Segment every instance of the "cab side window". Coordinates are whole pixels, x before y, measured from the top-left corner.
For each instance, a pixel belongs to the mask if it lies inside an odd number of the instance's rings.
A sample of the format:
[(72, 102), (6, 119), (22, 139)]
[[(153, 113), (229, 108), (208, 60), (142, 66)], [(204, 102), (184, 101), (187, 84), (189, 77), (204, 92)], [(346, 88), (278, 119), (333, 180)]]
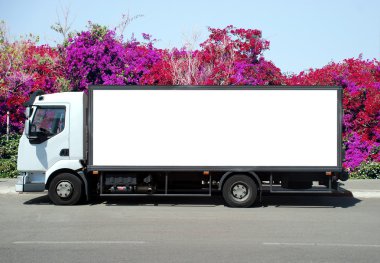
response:
[(65, 127), (65, 107), (56, 108), (50, 107), (46, 108), (42, 107), (37, 108), (37, 109), (32, 122), (30, 131), (31, 135), (43, 134), (49, 137), (51, 137), (63, 131)]

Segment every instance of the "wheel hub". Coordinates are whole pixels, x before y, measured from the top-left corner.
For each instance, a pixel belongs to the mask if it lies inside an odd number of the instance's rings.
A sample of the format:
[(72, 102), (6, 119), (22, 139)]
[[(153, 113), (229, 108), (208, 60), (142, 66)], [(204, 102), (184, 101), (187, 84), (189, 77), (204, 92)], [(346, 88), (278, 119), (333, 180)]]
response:
[(62, 181), (60, 182), (59, 182), (56, 188), (56, 192), (59, 197), (63, 198), (67, 198), (72, 194), (73, 188), (72, 184), (68, 181)]
[(232, 189), (232, 195), (235, 199), (239, 201), (243, 201), (248, 195), (248, 190), (247, 186), (241, 183), (237, 183), (233, 185), (231, 191)]

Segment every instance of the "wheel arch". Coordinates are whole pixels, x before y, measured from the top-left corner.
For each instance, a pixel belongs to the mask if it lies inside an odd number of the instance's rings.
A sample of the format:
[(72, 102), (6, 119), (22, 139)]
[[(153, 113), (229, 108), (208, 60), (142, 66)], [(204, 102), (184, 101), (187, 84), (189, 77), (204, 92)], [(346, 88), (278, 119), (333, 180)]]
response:
[(52, 180), (58, 175), (64, 173), (69, 173), (79, 178), (82, 182), (84, 187), (86, 200), (88, 201), (89, 197), (88, 190), (88, 182), (85, 176), (83, 171), (77, 171), (70, 169), (66, 168), (62, 168), (62, 169), (57, 170), (50, 174), (45, 185), (45, 189), (48, 190), (50, 186)]
[(219, 182), (218, 191), (222, 190), (223, 186), (223, 185), (227, 179), (234, 175), (246, 175), (253, 179), (254, 181), (257, 185), (259, 194), (260, 201), (261, 203), (262, 191), (262, 183), (259, 177), (255, 172), (251, 171), (242, 171), (244, 172), (238, 171), (228, 171), (222, 176)]

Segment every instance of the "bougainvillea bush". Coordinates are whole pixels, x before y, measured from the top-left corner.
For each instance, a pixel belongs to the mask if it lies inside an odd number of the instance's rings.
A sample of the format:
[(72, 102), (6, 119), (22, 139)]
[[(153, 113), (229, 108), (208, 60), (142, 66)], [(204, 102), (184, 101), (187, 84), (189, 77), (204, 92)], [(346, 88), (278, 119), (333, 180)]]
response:
[(30, 93), (40, 88), (47, 93), (70, 90), (75, 91), (86, 91), (89, 85), (95, 84), (114, 85), (329, 85), (342, 86), (344, 90), (344, 107), (343, 134), (345, 154), (344, 167), (356, 177), (363, 177), (364, 170), (374, 178), (378, 176), (380, 157), (380, 67), (378, 60), (364, 60), (360, 57), (345, 60), (338, 63), (331, 63), (320, 69), (312, 69), (298, 74), (286, 75), (272, 62), (265, 59), (264, 52), (269, 49), (269, 42), (262, 38), (261, 30), (236, 28), (231, 26), (221, 29), (209, 27), (209, 37), (196, 48), (190, 45), (169, 50), (155, 47), (155, 41), (147, 34), (143, 34), (143, 42), (132, 38), (125, 40), (107, 27), (89, 23), (87, 30), (74, 34), (62, 45), (55, 47), (44, 45), (38, 46), (35, 41), (27, 40), (11, 42), (0, 37), (0, 133), (5, 134), (6, 111), (10, 111), (11, 131), (21, 132), (23, 125), (23, 110), (22, 103), (27, 100)]
[(19, 132), (22, 130), (24, 121), (24, 107), (21, 105), (28, 99), (29, 94), (39, 89), (43, 90), (47, 93), (51, 93), (61, 91), (62, 87), (64, 69), (58, 53), (55, 49), (46, 45), (38, 46), (35, 41), (27, 40), (11, 43), (4, 41), (0, 42), (0, 126), (0, 133), (4, 134), (6, 126), (6, 116), (8, 111), (10, 115), (10, 122), (11, 132)]
[(307, 72), (301, 72), (300, 74), (291, 76), (285, 80), (287, 85), (329, 85), (342, 86), (344, 90), (343, 99), (344, 116), (343, 121), (343, 136), (345, 152), (345, 160), (344, 165), (347, 170), (353, 171), (362, 164), (380, 163), (380, 65), (378, 60), (364, 60), (360, 57), (356, 59), (347, 59), (340, 63), (332, 63), (320, 69), (311, 70)]
[(140, 79), (145, 75), (149, 74), (150, 70), (157, 61), (161, 60), (161, 55), (160, 51), (153, 47), (153, 43), (149, 41), (149, 35), (144, 35), (148, 43), (141, 43), (133, 39), (124, 43), (120, 38), (116, 36), (115, 32), (104, 27), (90, 23), (88, 31), (81, 32), (76, 36), (69, 39), (69, 43), (66, 49), (65, 63), (66, 65), (66, 78), (70, 81), (72, 89), (81, 91), (86, 90), (89, 85), (97, 84), (112, 85), (131, 85), (146, 84)]
[(261, 31), (249, 29), (237, 29), (232, 26), (221, 29), (210, 28), (209, 38), (201, 44), (199, 50), (189, 50), (184, 48), (169, 50), (156, 49), (148, 34), (143, 34), (145, 42), (139, 42), (133, 39), (123, 42), (113, 31), (95, 24), (89, 24), (89, 30), (80, 33), (70, 39), (66, 51), (66, 77), (70, 82), (73, 90), (86, 90), (90, 84), (121, 85), (259, 85), (282, 84), (284, 78), (280, 70), (271, 62), (264, 59), (262, 53), (269, 48), (269, 42), (261, 38)]

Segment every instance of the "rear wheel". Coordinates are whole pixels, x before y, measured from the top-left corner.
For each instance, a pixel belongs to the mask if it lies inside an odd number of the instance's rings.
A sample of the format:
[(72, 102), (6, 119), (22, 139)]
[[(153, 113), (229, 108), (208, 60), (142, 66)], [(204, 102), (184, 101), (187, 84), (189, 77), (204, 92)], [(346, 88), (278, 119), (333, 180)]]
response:
[(51, 182), (49, 187), (48, 192), (49, 197), (54, 204), (59, 205), (73, 205), (79, 202), (81, 198), (82, 194), (82, 181), (76, 176), (72, 174), (68, 173), (62, 173), (53, 178)]
[(256, 201), (258, 189), (257, 185), (251, 177), (244, 175), (235, 175), (227, 179), (223, 186), (222, 193), (223, 191), (223, 197), (228, 206), (233, 207), (248, 207), (252, 206), (255, 201)]

